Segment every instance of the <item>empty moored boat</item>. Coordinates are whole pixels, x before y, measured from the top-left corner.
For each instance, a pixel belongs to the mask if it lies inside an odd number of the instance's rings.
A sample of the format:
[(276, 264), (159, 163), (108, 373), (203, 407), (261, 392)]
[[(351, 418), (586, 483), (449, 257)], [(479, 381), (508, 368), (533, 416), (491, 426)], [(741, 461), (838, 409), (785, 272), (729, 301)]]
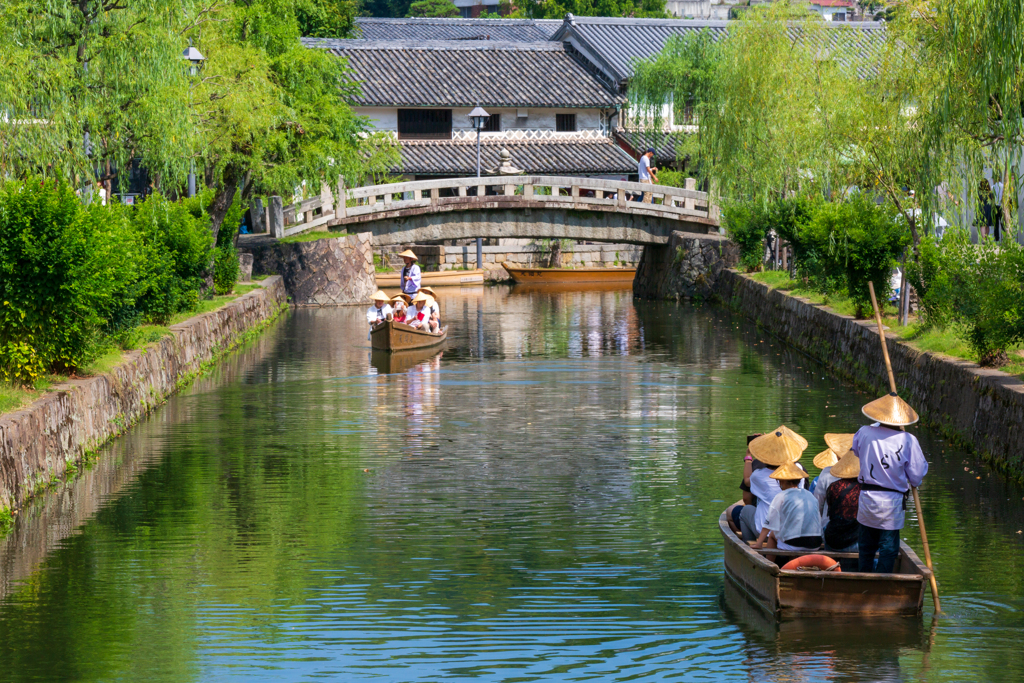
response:
[(522, 267), (505, 263), (501, 264), (517, 284), (564, 283), (632, 283), (637, 268), (619, 267), (542, 268), (538, 267)]

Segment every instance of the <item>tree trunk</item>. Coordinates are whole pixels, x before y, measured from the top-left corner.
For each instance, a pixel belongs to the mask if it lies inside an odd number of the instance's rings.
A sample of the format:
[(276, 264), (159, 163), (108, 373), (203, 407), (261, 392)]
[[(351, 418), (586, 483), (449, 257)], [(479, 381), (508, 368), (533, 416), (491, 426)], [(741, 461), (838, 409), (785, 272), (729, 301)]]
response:
[(237, 187), (237, 179), (232, 176), (226, 176), (216, 192), (208, 210), (211, 217), (211, 228), (215, 245), (224, 218), (231, 205), (235, 195)]

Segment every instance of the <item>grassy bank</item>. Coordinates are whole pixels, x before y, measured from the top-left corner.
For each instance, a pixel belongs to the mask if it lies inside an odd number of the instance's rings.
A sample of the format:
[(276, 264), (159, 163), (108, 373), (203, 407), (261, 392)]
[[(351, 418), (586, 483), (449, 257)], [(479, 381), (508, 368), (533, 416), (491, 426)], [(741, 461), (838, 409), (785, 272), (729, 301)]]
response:
[[(897, 324), (897, 308), (886, 303), (883, 307), (883, 324), (902, 340), (918, 350), (941, 354), (977, 363), (978, 356), (953, 328), (940, 328), (929, 326), (920, 321), (916, 315), (911, 315), (906, 326)], [(791, 279), (788, 273), (779, 270), (748, 274), (751, 278), (770, 287), (824, 306), (839, 314), (855, 316), (855, 306), (848, 297), (824, 295), (815, 290), (804, 287), (801, 282)], [(1024, 379), (1024, 352), (1019, 345), (1008, 350), (1010, 363), (998, 369)]]
[(32, 387), (23, 387), (0, 381), (0, 414), (17, 410), (33, 402), (53, 386), (69, 379), (93, 376), (107, 372), (123, 361), (127, 352), (144, 347), (170, 335), (170, 326), (180, 323), (190, 318), (219, 309), (238, 298), (260, 287), (260, 284), (240, 284), (235, 286), (233, 293), (226, 295), (218, 295), (206, 300), (201, 300), (196, 310), (177, 313), (171, 316), (168, 325), (143, 325), (138, 328), (128, 348), (111, 348), (83, 367), (72, 377), (50, 374), (40, 377)]

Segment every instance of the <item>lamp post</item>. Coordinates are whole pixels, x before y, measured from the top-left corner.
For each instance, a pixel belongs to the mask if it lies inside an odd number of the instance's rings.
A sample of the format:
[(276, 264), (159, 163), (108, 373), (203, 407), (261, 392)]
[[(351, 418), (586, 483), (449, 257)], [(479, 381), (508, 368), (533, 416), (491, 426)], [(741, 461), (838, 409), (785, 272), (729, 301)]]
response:
[[(470, 112), (469, 117), (473, 126), (477, 133), (476, 158), (476, 177), (481, 177), (481, 133), (489, 118), (489, 114), (478, 105)], [(477, 262), (478, 269), (483, 269), (482, 238), (478, 237), (476, 240)]]
[[(189, 73), (191, 77), (197, 76), (200, 65), (206, 59), (199, 50), (193, 47), (190, 38), (188, 47), (183, 51), (182, 58), (190, 62)], [(190, 171), (188, 175), (188, 197), (194, 197), (196, 193), (196, 185), (195, 166), (194, 159), (190, 159)], [(190, 81), (189, 93), (191, 93), (192, 84)]]

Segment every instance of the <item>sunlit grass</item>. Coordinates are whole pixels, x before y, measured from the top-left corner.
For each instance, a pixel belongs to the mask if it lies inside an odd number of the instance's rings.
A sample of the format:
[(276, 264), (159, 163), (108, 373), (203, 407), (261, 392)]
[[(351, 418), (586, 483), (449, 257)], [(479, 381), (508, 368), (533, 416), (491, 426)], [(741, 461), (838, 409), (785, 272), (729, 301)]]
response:
[(279, 239), (279, 243), (295, 243), (315, 241), (322, 239), (334, 238), (347, 236), (347, 233), (341, 232), (317, 231), (308, 231)]
[[(201, 300), (196, 310), (173, 315), (168, 325), (143, 325), (136, 329), (132, 344), (132, 348), (142, 348), (171, 334), (170, 327), (198, 315), (216, 310), (245, 294), (261, 287), (259, 284), (237, 284), (230, 295), (219, 295), (207, 300)], [(58, 375), (48, 375), (38, 379), (33, 387), (21, 387), (5, 382), (0, 382), (0, 414), (20, 409), (36, 400), (53, 386), (70, 378)], [(108, 349), (89, 363), (80, 368), (76, 376), (81, 377), (90, 377), (108, 372), (124, 361), (129, 350), (114, 347)]]
[[(883, 324), (901, 339), (913, 347), (922, 351), (943, 354), (959, 359), (978, 363), (978, 356), (954, 327), (939, 328), (925, 324), (912, 315), (905, 326), (897, 325), (897, 309), (888, 303), (883, 306)], [(812, 289), (805, 288), (801, 282), (791, 279), (788, 273), (781, 271), (768, 271), (760, 273), (752, 273), (750, 277), (771, 287), (828, 307), (837, 313), (854, 316), (855, 307), (848, 297), (824, 295)], [(998, 369), (1004, 372), (1024, 378), (1024, 357), (1021, 344), (1008, 349), (1009, 363)]]

